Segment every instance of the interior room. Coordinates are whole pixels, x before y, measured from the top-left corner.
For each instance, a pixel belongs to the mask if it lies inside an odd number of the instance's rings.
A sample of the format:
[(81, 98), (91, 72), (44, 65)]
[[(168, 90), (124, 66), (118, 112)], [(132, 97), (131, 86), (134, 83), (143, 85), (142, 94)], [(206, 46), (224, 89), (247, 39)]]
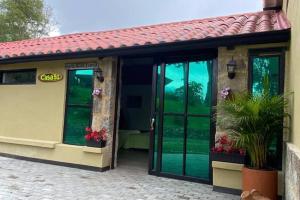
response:
[(118, 138), (119, 138), (118, 147), (118, 165), (139, 168), (143, 170), (147, 170), (148, 164), (148, 158), (150, 131), (151, 102), (152, 98), (151, 94), (152, 92), (152, 80), (153, 58), (130, 58), (123, 60), (120, 92), (121, 95), (120, 100), (120, 112)]

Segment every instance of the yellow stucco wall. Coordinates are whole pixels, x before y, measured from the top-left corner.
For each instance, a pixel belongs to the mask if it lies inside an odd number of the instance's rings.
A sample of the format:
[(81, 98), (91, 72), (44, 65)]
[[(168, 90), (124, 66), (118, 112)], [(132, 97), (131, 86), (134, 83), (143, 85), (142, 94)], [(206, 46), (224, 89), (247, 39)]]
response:
[[(64, 108), (66, 84), (66, 80), (65, 77), (62, 81), (49, 83), (42, 82), (37, 79), (35, 85), (0, 85), (0, 111), (1, 115), (0, 119), (0, 135), (10, 137), (55, 141), (60, 142), (62, 137), (64, 117)], [(53, 62), (21, 63), (20, 64), (8, 65), (0, 65), (0, 70), (9, 69), (37, 68), (37, 75), (44, 73), (54, 72), (62, 74), (66, 76), (63, 62), (59, 61)]]
[(99, 167), (104, 167), (109, 166), (109, 155), (107, 150), (100, 151), (92, 148), (86, 148), (78, 146), (62, 144), (63, 136), (64, 117), (66, 88), (66, 74), (65, 63), (90, 62), (97, 62), (97, 59), (79, 59), (77, 60), (71, 60), (49, 61), (0, 65), (0, 70), (35, 68), (37, 69), (37, 75), (45, 73), (60, 73), (64, 76), (63, 80), (56, 82), (42, 82), (36, 79), (36, 85), (0, 85), (0, 153), (3, 153), (22, 156), (55, 161)]
[(213, 172), (213, 185), (225, 188), (229, 188), (234, 189), (241, 190), (242, 182), (242, 173), (241, 171), (244, 165), (242, 164), (230, 163), (224, 162), (214, 161), (212, 162)]
[(291, 133), (290, 141), (300, 148), (300, 123), (296, 123), (300, 121), (300, 62), (300, 0), (288, 0), (290, 1), (285, 0), (284, 3), (283, 8), (286, 13), (288, 18), (291, 23), (292, 27), (291, 34), (291, 41), (289, 51), (287, 54), (287, 59), (289, 66), (287, 73), (289, 78), (287, 82), (288, 90), (294, 92), (292, 101), (291, 102), (291, 111), (293, 120), (291, 128), (292, 128)]

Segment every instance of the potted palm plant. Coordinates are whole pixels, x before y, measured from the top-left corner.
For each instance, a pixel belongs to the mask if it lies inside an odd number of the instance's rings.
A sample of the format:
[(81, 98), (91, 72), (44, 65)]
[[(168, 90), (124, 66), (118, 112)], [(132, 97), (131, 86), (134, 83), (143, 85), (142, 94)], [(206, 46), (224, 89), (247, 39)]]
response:
[(282, 95), (278, 95), (272, 96), (270, 93), (270, 86), (268, 78), (264, 78), (263, 91), (261, 95), (253, 95), (247, 92), (235, 95), (231, 99), (220, 102), (217, 108), (218, 118), (217, 122), (218, 126), (227, 131), (234, 140), (237, 147), (245, 149), (250, 160), (249, 165), (245, 166), (242, 171), (243, 179), (243, 191), (249, 191), (255, 189), (262, 193), (265, 196), (273, 200), (277, 200), (277, 170), (271, 168), (268, 164), (268, 150), (274, 138), (275, 138), (283, 131), (283, 119), (289, 115), (285, 112), (287, 104), (287, 99)]

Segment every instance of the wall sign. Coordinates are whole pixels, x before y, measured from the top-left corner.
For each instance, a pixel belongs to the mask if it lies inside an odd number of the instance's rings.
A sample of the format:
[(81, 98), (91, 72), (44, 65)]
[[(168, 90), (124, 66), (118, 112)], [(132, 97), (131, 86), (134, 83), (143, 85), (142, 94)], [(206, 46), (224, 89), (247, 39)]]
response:
[(59, 81), (63, 79), (63, 75), (58, 73), (43, 73), (45, 74), (40, 74), (38, 77), (39, 80), (43, 82), (55, 82)]
[(95, 62), (90, 62), (88, 63), (69, 63), (65, 64), (66, 68), (69, 69), (75, 69), (82, 68), (82, 69), (89, 68), (93, 68), (91, 69), (99, 67), (97, 66), (99, 65)]

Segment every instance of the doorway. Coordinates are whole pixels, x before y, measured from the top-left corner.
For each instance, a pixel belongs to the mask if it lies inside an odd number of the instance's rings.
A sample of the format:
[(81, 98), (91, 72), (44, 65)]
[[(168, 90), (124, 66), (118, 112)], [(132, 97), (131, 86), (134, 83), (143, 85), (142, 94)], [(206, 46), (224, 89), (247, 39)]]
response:
[(149, 173), (155, 175), (202, 182), (211, 183), (211, 164), (209, 152), (214, 138), (215, 127), (212, 120), (213, 112), (212, 108), (215, 104), (215, 94), (214, 90), (216, 81), (214, 79), (216, 67), (214, 59), (182, 59), (180, 60), (173, 60), (157, 63), (153, 68), (153, 81), (152, 92), (153, 96), (152, 105), (152, 124), (151, 128), (152, 132), (151, 137)]
[[(212, 177), (210, 154), (209, 153), (214, 141), (215, 125), (212, 119), (214, 114), (213, 108), (216, 104), (216, 81), (217, 69), (216, 56), (206, 54), (203, 56), (171, 57), (156, 59), (133, 59), (123, 60), (122, 71), (122, 75), (119, 94), (121, 94), (118, 139), (119, 152), (118, 161), (125, 162), (142, 160), (143, 166), (149, 174), (153, 175), (193, 181), (207, 183), (211, 183)], [(134, 154), (129, 150), (136, 150), (148, 152), (148, 156), (145, 154)], [(124, 146), (124, 138), (132, 138), (126, 141), (133, 140)], [(122, 146), (126, 151), (127, 155), (122, 157)], [(145, 84), (140, 90), (135, 86)]]
[(149, 119), (151, 118), (152, 84), (152, 78), (153, 58), (127, 58), (122, 60), (121, 80), (120, 89), (120, 108), (118, 132), (118, 157), (117, 155), (118, 166), (142, 171), (146, 174), (148, 170), (148, 162), (150, 134), (150, 126)]

